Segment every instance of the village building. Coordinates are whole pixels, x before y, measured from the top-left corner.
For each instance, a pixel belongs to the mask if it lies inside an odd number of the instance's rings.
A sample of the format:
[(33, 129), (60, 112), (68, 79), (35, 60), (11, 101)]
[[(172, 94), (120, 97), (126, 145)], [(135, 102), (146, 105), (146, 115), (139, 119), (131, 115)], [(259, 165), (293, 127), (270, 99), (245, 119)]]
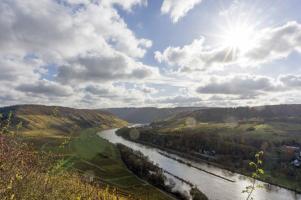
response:
[(286, 145), (282, 147), (281, 151), (284, 159), (292, 162), (291, 163), (291, 164), (296, 167), (300, 167), (301, 165), (301, 148), (297, 146), (290, 146)]

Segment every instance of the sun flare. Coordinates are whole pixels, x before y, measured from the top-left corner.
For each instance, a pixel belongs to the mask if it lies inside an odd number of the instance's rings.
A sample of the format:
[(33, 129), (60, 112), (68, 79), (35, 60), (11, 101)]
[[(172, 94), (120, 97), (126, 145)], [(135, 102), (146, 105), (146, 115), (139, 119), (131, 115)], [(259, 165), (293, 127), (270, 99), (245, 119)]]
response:
[(225, 31), (222, 35), (222, 46), (228, 48), (233, 51), (243, 53), (247, 51), (255, 44), (255, 32), (253, 26), (252, 26), (248, 24), (239, 24), (239, 23), (231, 26), (225, 29)]

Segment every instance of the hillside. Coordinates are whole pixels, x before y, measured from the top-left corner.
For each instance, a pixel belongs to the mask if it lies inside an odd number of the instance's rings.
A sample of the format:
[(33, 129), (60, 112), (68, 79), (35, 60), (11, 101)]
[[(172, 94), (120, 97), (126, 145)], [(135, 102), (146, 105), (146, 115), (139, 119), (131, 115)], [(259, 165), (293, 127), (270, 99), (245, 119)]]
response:
[(131, 123), (148, 123), (165, 119), (173, 116), (179, 113), (186, 112), (188, 112), (201, 109), (202, 108), (194, 107), (185, 107), (165, 108), (145, 107), (137, 108), (131, 107), (133, 108), (110, 108), (105, 110)]
[(135, 108), (109, 108), (105, 110), (131, 123), (147, 123), (165, 121), (172, 121), (177, 120), (183, 118), (191, 117), (200, 122), (229, 122), (245, 120), (256, 119), (254, 118), (265, 120), (276, 120), (280, 121), (289, 120), (291, 123), (293, 119), (297, 122), (301, 122), (301, 116), (300, 118), (301, 109), (301, 105), (295, 104), (289, 105), (277, 105), (265, 106), (249, 107), (217, 108), (195, 107), (186, 107), (164, 108), (147, 107)]
[[(220, 167), (248, 175), (250, 171), (249, 163), (257, 151), (264, 151), (264, 168), (266, 172), (262, 179), (268, 182), (280, 185), (289, 188), (301, 191), (301, 172), (297, 165), (293, 165), (292, 162), (298, 162), (301, 158), (299, 150), (301, 146), (301, 105), (272, 105), (274, 106), (252, 107), (226, 108), (209, 108), (191, 112), (181, 113), (167, 120), (153, 123), (148, 126), (137, 128), (139, 137), (133, 139), (132, 134), (132, 129), (126, 128), (118, 130), (119, 135), (127, 139), (161, 148), (191, 159), (201, 159), (216, 164)], [(297, 149), (296, 152), (290, 153), (290, 148)]]
[[(87, 147), (94, 148), (94, 152), (103, 152), (106, 146), (102, 143), (98, 141), (98, 137), (94, 134), (97, 130), (112, 127), (120, 127), (127, 124), (125, 121), (119, 119), (111, 114), (103, 112), (91, 110), (84, 110), (62, 107), (35, 105), (20, 105), (0, 108), (0, 152), (1, 164), (0, 187), (0, 199), (47, 199), (51, 200), (56, 199), (103, 199), (107, 200), (120, 199), (128, 199), (129, 194), (119, 189), (116, 193), (113, 189), (107, 190), (106, 187), (111, 184), (104, 184), (101, 182), (92, 182), (85, 179), (85, 172), (81, 171), (77, 165), (84, 166), (90, 171), (94, 168), (92, 162), (87, 158), (80, 157), (80, 152), (91, 152)], [(80, 143), (76, 143), (82, 135), (83, 138)], [(87, 139), (87, 137), (95, 137), (92, 141)], [(85, 150), (78, 151), (79, 147)], [(94, 159), (96, 154), (91, 154)]]
[(212, 108), (204, 108), (196, 110), (184, 112), (180, 112), (173, 116), (167, 119), (159, 121), (153, 122), (151, 126), (158, 127), (171, 127), (180, 126), (184, 124), (193, 126), (196, 123), (212, 123), (210, 122), (219, 123), (243, 123), (244, 121), (263, 122), (278, 122), (301, 123), (301, 104), (291, 104), (289, 105), (273, 105), (253, 107), (240, 107)]
[[(0, 118), (0, 158), (9, 158), (4, 161), (5, 172), (0, 175), (0, 199), (11, 199), (22, 196), (22, 199), (102, 199), (106, 200), (121, 199), (145, 199), (146, 197), (151, 200), (167, 200), (171, 199), (170, 197), (153, 186), (138, 178), (127, 169), (120, 157), (120, 153), (116, 146), (101, 138), (97, 134), (100, 130), (126, 126), (126, 122), (105, 111), (82, 109), (78, 109), (63, 107), (37, 105), (20, 105), (8, 107), (0, 108), (1, 117)], [(14, 173), (29, 174), (34, 177), (30, 179), (13, 181), (14, 188), (3, 189), (9, 180), (19, 175)], [(15, 162), (24, 162), (24, 160), (30, 160), (30, 166), (26, 166), (29, 170), (23, 170), (20, 165), (15, 165), (13, 173), (9, 168)], [(17, 155), (24, 154), (25, 151), (29, 155), (12, 157), (7, 154)], [(30, 156), (34, 153), (39, 156), (32, 161)], [(45, 188), (51, 188), (51, 192), (44, 192)], [(23, 196), (26, 192), (31, 194), (27, 197)], [(18, 125), (22, 122), (22, 127)], [(43, 167), (35, 163), (40, 163)], [(50, 176), (47, 171), (51, 172)]]
[(11, 111), (12, 113), (12, 121), (13, 125), (17, 125), (18, 123), (22, 122), (22, 131), (25, 135), (34, 136), (47, 136), (51, 137), (68, 136), (77, 132), (82, 129), (95, 127), (100, 128), (122, 127), (128, 123), (122, 120), (115, 116), (109, 113), (104, 111), (84, 109), (77, 109), (65, 107), (52, 106), (36, 105), (18, 105), (14, 106), (0, 108), (0, 114), (1, 112), (5, 119)]
[(245, 120), (256, 119), (269, 120), (288, 121), (292, 122), (293, 119), (296, 123), (301, 121), (301, 104), (292, 104), (288, 105), (273, 105), (253, 107), (247, 107), (225, 108), (207, 108), (184, 113), (180, 113), (173, 119), (177, 119), (185, 117), (191, 117), (198, 121), (203, 122), (229, 122)]

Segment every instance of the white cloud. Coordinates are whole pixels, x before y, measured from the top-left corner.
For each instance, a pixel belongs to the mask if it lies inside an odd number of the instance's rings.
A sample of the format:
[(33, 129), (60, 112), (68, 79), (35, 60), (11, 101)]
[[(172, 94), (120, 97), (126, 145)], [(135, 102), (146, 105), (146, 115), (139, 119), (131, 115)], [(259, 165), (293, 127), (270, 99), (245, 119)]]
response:
[[(114, 0), (110, 1), (106, 0), (101, 1), (95, 0), (65, 0), (61, 1), (47, 0), (26, 0), (2, 0), (0, 4), (0, 79), (1, 86), (0, 91), (3, 91), (1, 104), (14, 103), (57, 103), (61, 105), (88, 105), (81, 102), (87, 95), (87, 91), (81, 90), (81, 85), (93, 82), (111, 82), (139, 80), (158, 75), (158, 69), (143, 64), (140, 60), (153, 42), (145, 38), (138, 38), (119, 14), (115, 6), (132, 13), (135, 6), (147, 6), (147, 0), (132, 0), (126, 1)], [(56, 65), (56, 70), (52, 72), (47, 71), (48, 65)], [(50, 76), (52, 80), (46, 80), (44, 76)], [(121, 95), (129, 95), (123, 91)], [(10, 87), (10, 91), (4, 88)]]
[(111, 55), (103, 55), (97, 52), (77, 57), (71, 60), (67, 64), (60, 67), (57, 76), (57, 80), (64, 83), (73, 81), (77, 82), (96, 81), (96, 82), (105, 81), (127, 80), (134, 79), (143, 79), (152, 76), (158, 72), (153, 68), (146, 66), (139, 62), (137, 62), (130, 58), (124, 55), (117, 52)]
[(229, 76), (211, 76), (200, 85), (200, 83), (196, 89), (196, 92), (200, 94), (207, 94), (214, 95), (210, 98), (218, 98), (223, 97), (223, 99), (230, 97), (231, 98), (244, 99), (248, 99), (266, 95), (281, 94), (285, 92), (290, 92), (300, 90), (301, 86), (301, 75), (281, 75), (275, 78), (271, 78), (266, 76), (255, 75), (241, 74), (236, 74)]
[(197, 88), (197, 92), (203, 94), (223, 94), (234, 95), (249, 96), (253, 97), (260, 94), (264, 92), (270, 92), (280, 90), (282, 86), (276, 82), (278, 81), (265, 76), (238, 75), (234, 76), (220, 77), (219, 76), (211, 77), (209, 81), (203, 85)]
[(112, 5), (116, 4), (122, 6), (124, 10), (131, 11), (133, 6), (146, 6), (147, 4), (147, 0), (105, 0), (102, 2), (106, 3), (107, 1), (107, 3)]
[(301, 86), (301, 76), (299, 75), (283, 75), (279, 77), (279, 79), (286, 87), (293, 88), (299, 88), (300, 90)]
[(194, 40), (191, 44), (180, 47), (169, 47), (165, 49), (162, 53), (158, 51), (155, 52), (155, 59), (161, 63), (165, 62), (166, 63), (175, 70), (188, 71), (193, 71), (204, 70), (208, 68), (217, 64), (225, 64), (232, 63), (236, 59), (231, 56), (227, 56), (227, 49), (223, 48), (219, 48), (209, 49), (204, 45), (205, 40), (204, 36), (199, 39)]
[(77, 5), (82, 4), (86, 5), (92, 3), (92, 2), (100, 4), (101, 3), (102, 5), (109, 6), (109, 7), (112, 6), (117, 5), (121, 6), (124, 10), (128, 11), (132, 11), (132, 8), (135, 6), (146, 6), (147, 4), (147, 0), (63, 0), (61, 1), (66, 2), (70, 4), (75, 4)]
[(82, 102), (86, 104), (86, 105), (90, 103), (101, 102), (102, 106), (109, 107), (114, 107), (119, 106), (117, 107), (126, 106), (133, 106), (138, 105), (136, 104), (142, 105), (145, 103), (145, 99), (149, 97), (145, 95), (144, 91), (140, 88), (139, 89), (135, 88), (127, 88), (123, 86), (115, 86), (111, 84), (88, 84), (84, 89), (85, 93), (84, 91), (85, 96), (82, 98)]
[(148, 94), (154, 94), (158, 92), (158, 90), (152, 87), (148, 87), (148, 86), (143, 85), (140, 87), (138, 87), (143, 93)]
[(206, 45), (204, 36), (195, 40), (190, 44), (180, 47), (168, 47), (163, 52), (155, 51), (155, 59), (159, 62), (163, 62), (167, 64), (171, 67), (176, 70), (188, 71), (205, 70), (209, 68), (221, 68), (224, 66), (232, 64), (236, 64), (240, 66), (256, 66), (260, 64), (269, 62), (286, 57), (294, 51), (301, 52), (301, 26), (299, 23), (292, 21), (293, 22), (288, 22), (282, 26), (266, 28), (255, 32), (256, 36), (256, 43), (249, 49), (243, 52), (238, 50), (234, 53), (229, 47), (215, 47)]
[(169, 14), (171, 18), (173, 23), (177, 23), (179, 19), (183, 17), (192, 9), (198, 4), (202, 2), (202, 0), (164, 0), (161, 7), (161, 12), (164, 14)]
[(30, 94), (28, 95), (38, 95), (51, 96), (62, 97), (71, 96), (73, 93), (73, 89), (69, 86), (64, 86), (58, 83), (46, 80), (41, 80), (36, 82), (30, 83), (25, 83), (21, 85), (19, 85), (16, 89), (23, 92), (28, 93)]
[(1, 25), (0, 38), (1, 46), (0, 50), (4, 53), (19, 53), (36, 52), (45, 57), (54, 56), (61, 58), (72, 57), (87, 51), (94, 50), (104, 50), (112, 48), (122, 52), (131, 57), (143, 57), (147, 48), (151, 46), (151, 41), (143, 38), (141, 39), (137, 38), (134, 33), (130, 30), (114, 8), (100, 4), (89, 3), (82, 9), (72, 13), (72, 7), (66, 7), (51, 0), (32, 1), (34, 0), (24, 1), (17, 0), (9, 1), (4, 0), (0, 4), (0, 27)]
[[(267, 99), (277, 99), (272, 102), (285, 102), (286, 91), (291, 95), (290, 101), (301, 99), (297, 94), (301, 87), (301, 79), (299, 74), (283, 75), (276, 78), (249, 74), (236, 76), (230, 71), (224, 77), (210, 74), (210, 69), (215, 69), (233, 64), (232, 69), (249, 63), (256, 65), (285, 57), (295, 51), (301, 52), (301, 32), (300, 24), (296, 22), (288, 22), (282, 26), (266, 28), (258, 31), (258, 43), (247, 51), (233, 56), (228, 56), (229, 49), (222, 47), (210, 46), (204, 37), (194, 40), (191, 44), (166, 48), (163, 52), (155, 52), (155, 58), (160, 62), (165, 63), (174, 71), (161, 76), (158, 68), (144, 64), (142, 59), (153, 43), (148, 38), (140, 38), (130, 29), (125, 21), (118, 12), (121, 8), (127, 12), (134, 12), (136, 6), (147, 6), (147, 0), (63, 0), (59, 1), (53, 0), (1, 0), (0, 6), (0, 105), (24, 103), (57, 104), (68, 106), (97, 108), (102, 107), (149, 105), (157, 106), (192, 105), (237, 105), (241, 99), (242, 104), (264, 102), (269, 103)], [(162, 7), (162, 13), (169, 14), (175, 23), (201, 1), (172, 1), (164, 0)], [(179, 71), (193, 72), (200, 71), (196, 73), (179, 73)], [(194, 87), (197, 83), (198, 91)], [(272, 98), (267, 98), (267, 93)]]
[(3, 56), (5, 55), (0, 56), (0, 71), (1, 69), (0, 78), (0, 82), (7, 81), (8, 81), (13, 84), (14, 84), (20, 81), (24, 82), (37, 79), (41, 76), (38, 74), (34, 72), (40, 70), (40, 66), (43, 65), (43, 61), (39, 59), (27, 59), (23, 57), (15, 56), (11, 55)]
[(253, 61), (262, 63), (277, 59), (284, 58), (294, 51), (297, 51), (301, 53), (301, 42), (298, 40), (301, 36), (301, 24), (294, 21), (290, 21), (292, 22), (288, 22), (282, 26), (271, 28), (267, 28), (262, 30), (258, 39), (257, 45), (249, 51), (244, 55), (249, 61)]

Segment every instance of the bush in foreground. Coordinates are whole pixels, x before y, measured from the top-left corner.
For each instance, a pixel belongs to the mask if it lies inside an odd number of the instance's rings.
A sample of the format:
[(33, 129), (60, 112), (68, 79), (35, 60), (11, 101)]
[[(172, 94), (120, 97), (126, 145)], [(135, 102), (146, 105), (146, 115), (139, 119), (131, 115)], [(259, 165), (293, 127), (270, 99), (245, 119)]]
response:
[(5, 118), (7, 119), (0, 119), (0, 199), (11, 200), (17, 199), (28, 200), (36, 199), (55, 200), (65, 199), (64, 200), (96, 199), (103, 200), (107, 200), (128, 199), (126, 198), (118, 197), (112, 190), (102, 187), (96, 183), (87, 183), (79, 173), (72, 171), (66, 171), (56, 170), (59, 168), (55, 165), (62, 155), (54, 155), (47, 153), (39, 152), (26, 143), (22, 141), (21, 137), (17, 135), (18, 131), (10, 129), (10, 122), (11, 114)]

